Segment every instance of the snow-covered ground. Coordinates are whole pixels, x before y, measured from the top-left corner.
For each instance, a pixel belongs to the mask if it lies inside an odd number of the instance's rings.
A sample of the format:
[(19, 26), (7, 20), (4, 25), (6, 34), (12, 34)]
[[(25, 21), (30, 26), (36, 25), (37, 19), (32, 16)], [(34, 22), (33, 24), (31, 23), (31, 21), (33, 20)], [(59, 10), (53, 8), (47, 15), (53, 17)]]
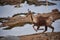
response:
[[(23, 7), (18, 8), (14, 8), (14, 6), (7, 5), (5, 6), (0, 6), (0, 17), (8, 17), (9, 16), (10, 17), (15, 14), (18, 13), (24, 13), (29, 11), (27, 11), (28, 9), (32, 11), (32, 12), (39, 13), (45, 13), (53, 11), (52, 10), (57, 8), (57, 10), (58, 8), (60, 12), (60, 2), (54, 2), (58, 4), (57, 5), (51, 6), (45, 7), (47, 6), (37, 6), (37, 7), (33, 5), (29, 6), (29, 5), (25, 3), (21, 5)], [(2, 30), (2, 28), (0, 28), (0, 36), (13, 35), (14, 36), (25, 35), (29, 35), (30, 34), (42, 32), (41, 30), (37, 32), (35, 32), (32, 26), (33, 25), (26, 24), (25, 26), (20, 28), (21, 27), (16, 27), (10, 30)], [(56, 32), (60, 32), (60, 20), (58, 20), (52, 24), (54, 26), (55, 30), (54, 31)], [(51, 29), (49, 27), (47, 32), (51, 32)], [(44, 28), (44, 27), (43, 26), (43, 28)]]

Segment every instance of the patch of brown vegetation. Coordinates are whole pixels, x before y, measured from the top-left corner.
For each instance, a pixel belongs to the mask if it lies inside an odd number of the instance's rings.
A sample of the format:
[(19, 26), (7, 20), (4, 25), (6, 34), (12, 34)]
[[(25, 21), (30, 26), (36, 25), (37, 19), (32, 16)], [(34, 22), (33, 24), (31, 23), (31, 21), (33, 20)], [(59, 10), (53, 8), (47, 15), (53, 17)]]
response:
[(47, 32), (49, 33), (38, 33), (29, 35), (19, 36), (20, 40), (60, 40), (60, 32), (55, 32), (51, 33)]

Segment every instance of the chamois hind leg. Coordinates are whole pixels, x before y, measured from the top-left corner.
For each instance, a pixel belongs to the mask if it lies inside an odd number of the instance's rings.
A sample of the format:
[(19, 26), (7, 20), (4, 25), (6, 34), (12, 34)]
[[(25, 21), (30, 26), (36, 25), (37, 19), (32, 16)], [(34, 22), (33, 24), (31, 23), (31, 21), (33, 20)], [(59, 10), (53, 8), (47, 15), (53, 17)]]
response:
[(37, 28), (36, 30), (34, 26), (36, 25), (33, 25), (33, 29), (37, 32)]
[(52, 32), (54, 32), (54, 27), (52, 27), (51, 25), (48, 27), (52, 29)]
[(41, 33), (45, 33), (47, 30), (47, 26), (45, 26), (45, 30)]
[(45, 30), (43, 29), (38, 29), (41, 27), (39, 26), (38, 25), (36, 30), (34, 27), (36, 25), (33, 25), (33, 29), (37, 32), (37, 30)]

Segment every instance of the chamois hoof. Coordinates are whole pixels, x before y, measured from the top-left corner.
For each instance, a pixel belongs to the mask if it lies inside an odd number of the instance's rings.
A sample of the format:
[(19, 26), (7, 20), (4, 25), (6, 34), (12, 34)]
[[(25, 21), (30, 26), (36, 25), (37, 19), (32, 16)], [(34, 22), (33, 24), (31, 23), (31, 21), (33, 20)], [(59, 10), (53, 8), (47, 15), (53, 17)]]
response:
[(54, 32), (53, 30), (52, 33)]
[(37, 32), (37, 30), (35, 28), (34, 30)]
[(43, 33), (47, 32), (45, 31), (41, 32)]

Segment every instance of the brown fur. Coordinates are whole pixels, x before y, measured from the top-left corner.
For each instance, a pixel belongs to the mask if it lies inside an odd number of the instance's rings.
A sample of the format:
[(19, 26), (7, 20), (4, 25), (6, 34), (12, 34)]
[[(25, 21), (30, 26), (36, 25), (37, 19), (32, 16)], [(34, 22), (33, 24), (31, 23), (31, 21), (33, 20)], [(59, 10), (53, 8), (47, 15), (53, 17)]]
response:
[[(39, 31), (40, 26), (45, 26), (45, 30), (42, 32), (46, 32), (47, 31), (47, 27), (51, 28), (53, 33), (54, 29), (55, 28), (51, 26), (52, 23), (57, 20), (60, 19), (60, 15), (59, 17), (60, 13), (58, 10), (59, 9), (55, 9), (53, 10), (51, 11), (53, 12), (46, 14), (40, 14), (36, 15), (39, 17), (37, 17), (34, 19), (38, 22), (34, 22), (33, 28), (37, 31), (38, 29)], [(34, 26), (37, 26), (37, 29), (34, 28)], [(48, 18), (48, 16), (49, 16), (49, 17)], [(37, 18), (37, 21), (36, 19)]]
[[(47, 27), (53, 28), (52, 29), (52, 33), (54, 30), (55, 29), (51, 26), (52, 25), (48, 23), (51, 23), (50, 18), (51, 17), (44, 17), (40, 16), (38, 17), (37, 18), (37, 22), (35, 23), (34, 21), (34, 25), (33, 28), (34, 28), (36, 32), (38, 29), (39, 31), (40, 26), (45, 26), (45, 30), (43, 32), (47, 31)], [(34, 27), (35, 26), (37, 26), (37, 29), (35, 29)]]

